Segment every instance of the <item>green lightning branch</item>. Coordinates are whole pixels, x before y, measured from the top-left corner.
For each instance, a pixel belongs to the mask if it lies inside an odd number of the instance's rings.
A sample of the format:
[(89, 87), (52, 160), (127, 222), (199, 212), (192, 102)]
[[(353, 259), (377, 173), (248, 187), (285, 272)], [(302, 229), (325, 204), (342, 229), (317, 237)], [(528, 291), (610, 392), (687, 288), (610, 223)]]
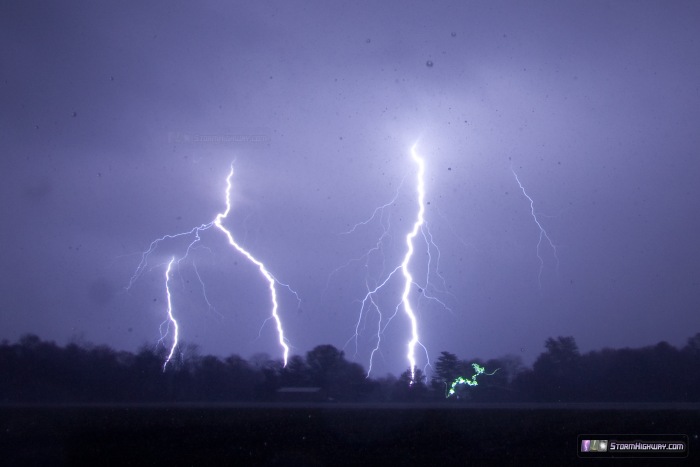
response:
[(478, 386), (477, 378), (479, 375), (484, 374), (490, 376), (496, 373), (500, 368), (497, 369), (490, 373), (485, 373), (485, 368), (476, 363), (472, 363), (475, 373), (471, 378), (465, 378), (460, 376), (453, 381), (450, 388), (447, 393), (446, 398), (448, 398), (456, 393), (455, 388), (460, 384), (466, 384), (470, 386)]

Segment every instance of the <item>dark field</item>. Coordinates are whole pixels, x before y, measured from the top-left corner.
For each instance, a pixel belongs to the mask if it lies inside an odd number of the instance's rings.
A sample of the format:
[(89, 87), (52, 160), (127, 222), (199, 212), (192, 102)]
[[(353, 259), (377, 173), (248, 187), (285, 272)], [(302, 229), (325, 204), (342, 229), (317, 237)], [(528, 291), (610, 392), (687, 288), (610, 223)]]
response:
[[(356, 465), (360, 463), (399, 465), (457, 465), (526, 464), (567, 465), (575, 463), (618, 465), (667, 465), (698, 464), (700, 448), (697, 436), (700, 429), (700, 411), (697, 406), (601, 406), (512, 405), (488, 406), (396, 405), (388, 406), (320, 404), (316, 405), (86, 406), (32, 406), (0, 408), (0, 448), (3, 465), (134, 465), (138, 464), (201, 465)], [(676, 433), (689, 435), (691, 453), (687, 459), (598, 460), (577, 458), (577, 433)]]

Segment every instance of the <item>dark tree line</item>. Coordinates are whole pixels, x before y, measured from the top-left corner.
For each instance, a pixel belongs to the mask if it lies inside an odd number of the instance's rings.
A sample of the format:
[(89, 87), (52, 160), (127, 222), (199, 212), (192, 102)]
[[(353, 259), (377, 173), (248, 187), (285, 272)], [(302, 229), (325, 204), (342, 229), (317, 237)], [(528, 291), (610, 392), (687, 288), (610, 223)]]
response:
[[(166, 350), (143, 347), (136, 353), (116, 351), (104, 346), (70, 344), (63, 347), (28, 334), (14, 344), (3, 342), (0, 346), (0, 403), (27, 402), (121, 403), (144, 402), (243, 402), (280, 400), (280, 388), (316, 388), (323, 400), (347, 402), (417, 402), (440, 401), (449, 403), (482, 402), (699, 402), (700, 396), (700, 336), (698, 332), (680, 350), (664, 342), (644, 348), (605, 349), (581, 355), (573, 337), (548, 338), (544, 349), (531, 368), (525, 368), (519, 358), (510, 356), (484, 361), (478, 359), (464, 360), (444, 350), (433, 364), (430, 381), (419, 368), (412, 376), (408, 370), (398, 377), (367, 378), (361, 365), (346, 360), (343, 352), (330, 345), (320, 345), (303, 356), (292, 356), (285, 368), (280, 361), (257, 355), (249, 361), (235, 355), (225, 358), (199, 355), (196, 346), (183, 346), (179, 358), (163, 370)], [(450, 387), (455, 392), (446, 398)]]

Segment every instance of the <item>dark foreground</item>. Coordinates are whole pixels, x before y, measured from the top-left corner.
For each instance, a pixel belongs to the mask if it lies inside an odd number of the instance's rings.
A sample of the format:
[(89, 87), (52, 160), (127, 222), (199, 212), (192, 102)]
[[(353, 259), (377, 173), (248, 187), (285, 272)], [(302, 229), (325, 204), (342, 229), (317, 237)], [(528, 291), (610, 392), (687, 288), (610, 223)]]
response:
[[(486, 406), (396, 405), (384, 406), (319, 404), (300, 405), (96, 406), (47, 406), (0, 407), (0, 464), (7, 465), (295, 465), (387, 465), (394, 467), (410, 465), (569, 465), (576, 463), (618, 465), (700, 465), (700, 411), (697, 406), (630, 406), (608, 405), (552, 406), (528, 405)], [(688, 458), (683, 459), (577, 459), (577, 435), (582, 433), (685, 434), (690, 441)]]

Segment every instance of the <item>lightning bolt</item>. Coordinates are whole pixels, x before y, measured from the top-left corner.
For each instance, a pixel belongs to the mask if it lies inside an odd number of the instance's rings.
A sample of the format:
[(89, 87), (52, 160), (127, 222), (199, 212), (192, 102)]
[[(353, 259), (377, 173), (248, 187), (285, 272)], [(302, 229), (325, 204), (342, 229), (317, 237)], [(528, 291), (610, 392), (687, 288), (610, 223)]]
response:
[[(416, 216), (411, 229), (405, 236), (405, 251), (399, 264), (385, 274), (386, 267), (384, 259), (384, 243), (390, 236), (391, 225), (385, 212), (398, 199), (400, 190), (406, 179), (405, 177), (391, 201), (376, 208), (368, 219), (356, 224), (342, 235), (353, 234), (360, 226), (365, 226), (377, 218), (384, 229), (376, 244), (361, 256), (350, 261), (332, 272), (330, 278), (341, 269), (357, 261), (365, 260), (365, 268), (368, 272), (369, 258), (375, 251), (382, 255), (382, 271), (372, 285), (369, 280), (365, 280), (366, 293), (360, 301), (358, 319), (355, 325), (354, 335), (349, 338), (345, 346), (354, 340), (356, 357), (358, 352), (358, 341), (368, 313), (373, 310), (378, 316), (374, 338), (374, 345), (370, 353), (367, 376), (371, 374), (374, 358), (380, 349), (384, 332), (395, 317), (403, 310), (410, 326), (410, 338), (407, 344), (407, 356), (412, 381), (415, 377), (415, 370), (417, 365), (416, 348), (421, 347), (424, 351), (429, 366), (429, 358), (427, 350), (420, 341), (419, 324), (416, 312), (416, 304), (412, 301), (411, 290), (414, 286), (418, 289), (420, 298), (436, 302), (449, 311), (451, 311), (443, 301), (428, 293), (427, 289), (431, 284), (431, 270), (435, 268), (435, 272), (445, 287), (445, 281), (438, 271), (441, 254), (428, 227), (425, 217), (425, 162), (418, 153), (415, 144), (411, 149), (411, 158), (417, 168), (415, 182)], [(399, 276), (403, 278), (400, 297), (395, 304), (393, 314), (385, 316), (376, 300), (377, 296), (394, 278)], [(413, 258), (417, 247), (416, 238), (420, 234), (423, 238), (428, 258), (427, 271), (423, 279), (424, 285), (419, 284), (411, 271)], [(437, 251), (436, 261), (433, 260), (432, 251)], [(454, 296), (448, 292), (432, 287), (436, 290)]]
[[(227, 219), (231, 209), (231, 200), (232, 179), (234, 172), (232, 164), (226, 180), (225, 200), (226, 210), (218, 214), (213, 221), (176, 234), (167, 234), (154, 240), (150, 243), (149, 248), (142, 253), (140, 262), (126, 287), (127, 292), (145, 271), (149, 270), (149, 258), (162, 242), (179, 238), (192, 238), (181, 257), (172, 257), (167, 267), (165, 279), (165, 286), (167, 294), (167, 309), (168, 319), (161, 325), (160, 330), (161, 337), (158, 343), (163, 343), (169, 332), (171, 325), (174, 329), (173, 341), (169, 353), (163, 367), (164, 371), (178, 347), (179, 325), (173, 314), (172, 297), (170, 286), (172, 267), (175, 262), (179, 266), (202, 239), (200, 235), (214, 226), (224, 233), (230, 246), (256, 266), (268, 285), (272, 307), (270, 315), (265, 322), (272, 318), (275, 322), (279, 343), (283, 350), (283, 358), (285, 367), (288, 360), (289, 349), (279, 314), (277, 284), (287, 288), (296, 298), (300, 304), (299, 296), (290, 286), (279, 281), (269, 271), (264, 264), (236, 242), (231, 232), (223, 225), (223, 221)], [(194, 271), (201, 285), (204, 298), (210, 310), (215, 310), (207, 296), (205, 284), (193, 260)]]
[(214, 223), (226, 236), (230, 245), (234, 247), (238, 252), (242, 254), (251, 262), (257, 266), (260, 272), (268, 282), (272, 306), (271, 314), (276, 324), (280, 346), (284, 349), (283, 354), (284, 366), (286, 366), (288, 358), (289, 348), (285, 340), (282, 324), (278, 312), (278, 306), (276, 286), (276, 278), (270, 273), (262, 262), (258, 260), (250, 253), (239, 245), (234, 239), (230, 231), (223, 226), (222, 220), (227, 218), (231, 208), (230, 202), (231, 180), (234, 172), (232, 165), (230, 172), (227, 178), (226, 199), (226, 210), (216, 216)]
[(539, 229), (539, 238), (536, 250), (538, 259), (540, 263), (538, 278), (539, 287), (542, 287), (541, 278), (544, 266), (544, 261), (540, 252), (542, 242), (544, 238), (551, 248), (557, 264), (557, 271), (559, 267), (559, 259), (557, 255), (557, 249), (546, 231), (539, 221), (534, 208), (534, 200), (528, 195), (515, 170), (511, 166), (511, 170), (523, 194), (529, 200), (530, 204), (531, 214), (535, 222)]
[[(159, 342), (163, 342), (168, 333), (170, 328), (170, 324), (172, 324), (174, 331), (173, 341), (170, 350), (169, 354), (166, 359), (163, 366), (163, 371), (165, 371), (167, 365), (171, 360), (174, 354), (178, 344), (179, 330), (179, 326), (177, 320), (173, 317), (172, 298), (169, 285), (171, 269), (175, 259), (173, 256), (168, 264), (165, 275), (165, 281), (167, 301), (167, 311), (168, 319), (160, 326), (161, 334), (161, 338)], [(163, 332), (163, 325), (167, 326), (164, 334)]]
[(409, 319), (411, 326), (411, 339), (408, 344), (408, 350), (407, 357), (410, 365), (411, 375), (411, 380), (414, 381), (416, 364), (415, 353), (415, 346), (420, 343), (418, 331), (418, 321), (410, 301), (409, 296), (413, 282), (413, 277), (408, 267), (414, 252), (413, 240), (417, 236), (419, 231), (425, 222), (424, 218), (425, 208), (425, 186), (424, 182), (425, 164), (424, 160), (417, 154), (414, 145), (411, 149), (411, 157), (418, 166), (417, 181), (417, 198), (418, 210), (417, 217), (412, 229), (406, 237), (407, 252), (401, 264), (402, 273), (405, 279), (405, 284), (402, 296), (402, 302), (404, 306), (404, 310)]

